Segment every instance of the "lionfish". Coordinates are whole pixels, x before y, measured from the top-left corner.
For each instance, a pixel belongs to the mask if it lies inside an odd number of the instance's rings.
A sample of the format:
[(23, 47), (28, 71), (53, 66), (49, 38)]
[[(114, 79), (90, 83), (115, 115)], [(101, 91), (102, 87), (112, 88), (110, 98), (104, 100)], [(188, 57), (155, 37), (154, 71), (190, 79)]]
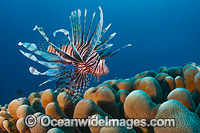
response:
[[(42, 45), (46, 47), (46, 49), (40, 49), (36, 44), (32, 43), (23, 43), (19, 42), (18, 46), (22, 46), (29, 50), (32, 53), (27, 53), (21, 50), (19, 51), (28, 58), (48, 68), (48, 70), (44, 72), (39, 72), (35, 67), (30, 67), (29, 70), (33, 75), (46, 75), (51, 77), (40, 85), (40, 86), (48, 82), (56, 80), (56, 87), (58, 90), (67, 89), (73, 93), (73, 97), (72, 99), (76, 97), (81, 95), (87, 88), (90, 80), (89, 75), (93, 76), (93, 77), (98, 79), (102, 75), (106, 75), (109, 71), (109, 70), (105, 63), (106, 58), (117, 54), (119, 50), (128, 46), (133, 46), (130, 44), (126, 45), (121, 48), (111, 52), (107, 51), (114, 45), (107, 43), (117, 34), (115, 33), (112, 34), (102, 42), (100, 41), (103, 36), (112, 24), (110, 24), (104, 29), (102, 29), (103, 25), (103, 13), (101, 7), (99, 7), (100, 13), (100, 19), (94, 31), (90, 36), (91, 29), (95, 15), (95, 11), (93, 14), (92, 19), (90, 23), (89, 28), (86, 35), (85, 29), (87, 10), (85, 9), (84, 17), (83, 22), (83, 28), (81, 25), (81, 10), (71, 12), (70, 18), (72, 34), (70, 36), (68, 31), (64, 29), (60, 29), (55, 31), (53, 34), (54, 38), (58, 32), (62, 33), (67, 37), (68, 43), (62, 44), (58, 46), (51, 42), (45, 33), (42, 27), (35, 26), (34, 30), (38, 30), (41, 35), (45, 41)], [(48, 61), (47, 62), (43, 61), (37, 59), (35, 55), (40, 56)], [(81, 32), (81, 27), (83, 29)]]

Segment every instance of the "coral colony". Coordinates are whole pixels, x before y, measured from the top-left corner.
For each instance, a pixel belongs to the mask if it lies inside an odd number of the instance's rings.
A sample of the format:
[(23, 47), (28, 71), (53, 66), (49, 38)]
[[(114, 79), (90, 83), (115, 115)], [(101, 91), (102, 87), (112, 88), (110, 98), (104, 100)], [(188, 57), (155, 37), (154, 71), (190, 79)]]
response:
[[(41, 48), (32, 43), (18, 43), (33, 53), (26, 53), (21, 51), (25, 56), (49, 68), (46, 72), (42, 73), (31, 67), (30, 72), (36, 75), (47, 75), (51, 77), (45, 83), (53, 80), (57, 80), (57, 87), (63, 91), (56, 91), (49, 89), (38, 92), (32, 92), (29, 96), (12, 100), (10, 103), (0, 107), (0, 132), (25, 133), (56, 133), (81, 132), (85, 133), (92, 132), (99, 133), (116, 132), (120, 133), (151, 132), (159, 133), (163, 132), (168, 133), (189, 133), (193, 132), (196, 133), (200, 132), (200, 67), (195, 63), (189, 63), (182, 67), (160, 67), (157, 72), (152, 70), (139, 73), (130, 78), (124, 79), (113, 79), (105, 81), (97, 86), (87, 89), (87, 85), (89, 81), (88, 74), (98, 78), (103, 75), (108, 73), (108, 69), (105, 64), (105, 58), (115, 55), (120, 49), (113, 52), (107, 52), (112, 45), (106, 43), (115, 35), (113, 34), (107, 39), (101, 42), (100, 39), (108, 29), (110, 25), (102, 31), (103, 21), (103, 14), (100, 7), (100, 21), (90, 38), (89, 37), (90, 29), (94, 18), (94, 14), (87, 34), (85, 33), (86, 11), (84, 17), (83, 30), (81, 33), (80, 16), (80, 10), (71, 14), (70, 18), (72, 25), (72, 33), (69, 37), (69, 32), (63, 29), (55, 31), (54, 35), (59, 32), (64, 33), (68, 39), (68, 44), (58, 46), (49, 41), (42, 28), (36, 26), (35, 29), (39, 31), (44, 38), (44, 42)], [(48, 62), (40, 61), (33, 54), (43, 57)], [(96, 121), (97, 126), (93, 127), (92, 121), (96, 119), (101, 121)], [(43, 123), (44, 118), (49, 121), (53, 121), (51, 124)], [(86, 124), (81, 126), (78, 120), (85, 121)], [(112, 125), (111, 120), (115, 120), (119, 125)], [(79, 95), (76, 100), (72, 100), (75, 96), (75, 94)]]

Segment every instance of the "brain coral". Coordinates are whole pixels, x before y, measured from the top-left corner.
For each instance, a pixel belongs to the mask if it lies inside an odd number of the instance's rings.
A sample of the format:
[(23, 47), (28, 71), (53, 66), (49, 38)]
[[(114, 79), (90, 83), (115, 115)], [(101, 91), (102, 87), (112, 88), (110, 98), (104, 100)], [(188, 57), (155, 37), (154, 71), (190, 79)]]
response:
[(190, 92), (188, 92), (190, 91), (184, 88), (176, 88), (176, 89), (170, 92), (168, 96), (168, 100), (173, 99), (175, 99), (183, 104), (184, 106), (190, 110), (190, 111), (195, 112), (196, 108), (196, 106), (192, 98), (192, 96)]
[(156, 79), (152, 77), (146, 77), (142, 79), (139, 84), (139, 89), (145, 91), (151, 98), (154, 102), (158, 102), (162, 101), (163, 96), (162, 91), (160, 85)]
[(124, 104), (124, 111), (126, 118), (130, 118), (134, 119), (136, 118), (141, 119), (145, 119), (149, 120), (155, 118), (159, 105), (153, 102), (147, 93), (141, 90), (134, 90), (136, 91), (132, 91), (126, 98)]
[(199, 71), (200, 73), (200, 68), (196, 66), (193, 66), (189, 67), (189, 68), (185, 70), (184, 74), (184, 78), (186, 83), (186, 87), (192, 94), (196, 88), (194, 80), (195, 76)]
[(183, 104), (176, 100), (173, 99), (163, 103), (159, 108), (157, 114), (155, 118), (158, 119), (167, 119), (171, 118), (175, 120), (175, 127), (154, 127), (155, 133), (171, 133), (169, 132), (176, 133), (189, 133), (193, 132), (196, 133), (200, 132), (200, 120), (196, 114), (189, 111)]

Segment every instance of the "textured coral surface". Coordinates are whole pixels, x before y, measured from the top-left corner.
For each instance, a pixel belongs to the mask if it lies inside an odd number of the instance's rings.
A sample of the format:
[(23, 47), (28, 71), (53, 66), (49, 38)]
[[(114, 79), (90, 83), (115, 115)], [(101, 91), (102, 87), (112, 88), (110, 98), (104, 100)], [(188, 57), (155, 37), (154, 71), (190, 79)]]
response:
[[(151, 70), (139, 73), (133, 77), (125, 79), (115, 79), (106, 81), (96, 87), (89, 88), (84, 94), (75, 101), (71, 101), (72, 96), (69, 94), (67, 89), (62, 92), (55, 92), (51, 89), (48, 89), (41, 92), (34, 92), (29, 95), (29, 97), (24, 97), (12, 100), (10, 103), (0, 107), (0, 132), (25, 133), (49, 133), (82, 132), (89, 133), (87, 132), (98, 133), (119, 133), (130, 132), (149, 133), (153, 132), (158, 133), (165, 132), (176, 133), (183, 132), (187, 133), (192, 132), (196, 133), (200, 131), (200, 74), (200, 67), (195, 63), (189, 63), (182, 67), (172, 67), (168, 68), (164, 66), (159, 68), (157, 72)], [(176, 123), (175, 127), (140, 127), (127, 128), (127, 124), (121, 127), (94, 127), (90, 126), (82, 127), (50, 127), (52, 126), (44, 127), (41, 126), (40, 121), (43, 115), (47, 115), (54, 119), (65, 119), (80, 118), (84, 119), (90, 116), (91, 120), (95, 116), (102, 119), (106, 117), (119, 120), (122, 119), (146, 119), (149, 123), (151, 119), (172, 118), (174, 119)], [(37, 124), (33, 127), (27, 127), (25, 123), (25, 118), (29, 115), (34, 115), (37, 120)]]

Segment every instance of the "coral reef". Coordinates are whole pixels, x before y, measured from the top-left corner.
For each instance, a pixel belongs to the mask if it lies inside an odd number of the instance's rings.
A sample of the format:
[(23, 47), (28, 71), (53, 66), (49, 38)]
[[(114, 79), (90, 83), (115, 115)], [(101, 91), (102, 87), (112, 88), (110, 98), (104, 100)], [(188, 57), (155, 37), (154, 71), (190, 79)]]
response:
[[(142, 132), (147, 133), (156, 132), (154, 133), (167, 132), (175, 133), (182, 132), (200, 132), (200, 67), (195, 63), (190, 62), (183, 67), (172, 67), (168, 68), (164, 66), (159, 68), (157, 72), (152, 70), (139, 73), (133, 77), (126, 79), (116, 79), (105, 81), (97, 86), (95, 87), (90, 87), (84, 94), (75, 101), (72, 100), (72, 95), (68, 94), (68, 90), (65, 89), (61, 92), (49, 89), (39, 92), (33, 92), (26, 99), (25, 97), (12, 100), (10, 103), (0, 107), (0, 132), (25, 133), (55, 133), (74, 132), (81, 133), (79, 132), (105, 133), (118, 132), (116, 133)], [(41, 119), (43, 116), (47, 116), (51, 119), (59, 120), (60, 119), (84, 119), (88, 118), (92, 120), (95, 118), (105, 120), (108, 116), (108, 119), (112, 119), (119, 121), (122, 119), (145, 119), (148, 125), (152, 119), (175, 119), (175, 127), (165, 126), (161, 127), (155, 126), (132, 126), (130, 129), (129, 125), (102, 127), (98, 126), (94, 127), (90, 125), (83, 127), (79, 125), (78, 126), (70, 127), (49, 126), (43, 127), (41, 124)], [(35, 126), (29, 128), (25, 123), (25, 118), (30, 115), (34, 115), (37, 122)]]

